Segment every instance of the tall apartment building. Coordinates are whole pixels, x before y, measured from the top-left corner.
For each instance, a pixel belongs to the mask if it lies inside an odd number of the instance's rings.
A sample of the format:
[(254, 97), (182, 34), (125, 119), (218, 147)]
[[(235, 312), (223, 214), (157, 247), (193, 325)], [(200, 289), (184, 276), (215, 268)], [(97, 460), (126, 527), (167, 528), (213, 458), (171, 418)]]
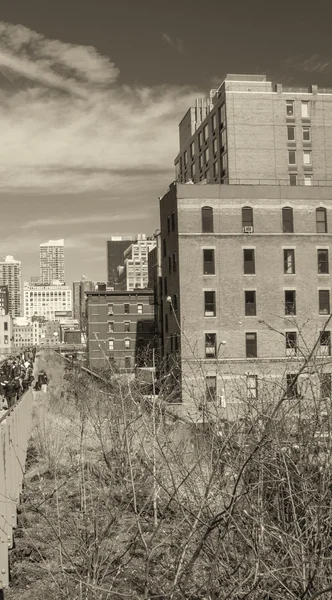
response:
[[(331, 323), (324, 329), (331, 311), (332, 187), (310, 187), (235, 185), (189, 185), (173, 184), (160, 202), (162, 257), (164, 331), (165, 355), (169, 363), (180, 361), (182, 377), (182, 397), (183, 401), (218, 398), (220, 404), (233, 415), (240, 392), (250, 400), (258, 398), (264, 382), (269, 381), (290, 392), (291, 384), (303, 358), (318, 339), (317, 354), (321, 376), (315, 379), (316, 388), (322, 397), (331, 397)], [(301, 393), (306, 393), (307, 375), (303, 374), (297, 383)]]
[(40, 285), (32, 286), (26, 282), (24, 284), (24, 315), (26, 318), (30, 318), (34, 316), (44, 317), (48, 320), (53, 321), (56, 317), (56, 313), (71, 313), (72, 309), (72, 291), (69, 286), (61, 285)]
[(119, 269), (119, 289), (133, 290), (136, 289), (144, 289), (148, 287), (148, 281), (149, 277), (148, 272), (148, 254), (156, 245), (156, 240), (152, 237), (148, 237), (144, 234), (138, 234), (135, 243), (131, 244), (124, 253), (123, 262), (124, 266)]
[(52, 284), (53, 281), (57, 281), (64, 284), (64, 239), (58, 240), (50, 240), (47, 242), (40, 244), (40, 283), (44, 285)]
[(287, 87), (280, 84), (273, 86), (264, 75), (228, 75), (219, 87), (210, 91), (209, 98), (196, 100), (196, 105), (190, 108), (179, 125), (180, 151), (175, 161), (177, 181), (181, 182), (235, 184), (297, 185), (332, 185), (332, 88), (322, 89), (314, 85), (309, 88)]
[(116, 289), (118, 284), (118, 267), (124, 264), (124, 253), (130, 245), (135, 242), (136, 236), (111, 236), (110, 240), (107, 241), (107, 262), (108, 282), (108, 286), (111, 288)]
[(0, 285), (0, 314), (2, 314), (7, 315), (9, 310), (9, 297), (8, 286), (6, 285)]
[(0, 261), (0, 286), (7, 286), (8, 290), (8, 312), (13, 318), (16, 317), (21, 316), (21, 261), (15, 260), (13, 256), (7, 255), (4, 260)]
[(85, 328), (86, 314), (86, 292), (94, 291), (95, 285), (93, 281), (89, 280), (83, 275), (80, 281), (73, 281), (73, 318), (78, 320), (79, 326)]

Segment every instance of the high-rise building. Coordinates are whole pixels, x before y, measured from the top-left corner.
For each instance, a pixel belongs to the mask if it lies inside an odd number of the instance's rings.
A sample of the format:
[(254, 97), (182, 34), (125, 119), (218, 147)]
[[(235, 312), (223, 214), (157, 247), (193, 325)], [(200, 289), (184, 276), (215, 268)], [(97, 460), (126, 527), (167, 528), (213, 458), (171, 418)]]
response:
[(94, 291), (95, 285), (93, 281), (89, 280), (83, 275), (80, 281), (73, 281), (73, 318), (78, 320), (80, 327), (85, 329), (86, 313), (86, 292)]
[(196, 104), (187, 111), (179, 126), (180, 150), (175, 162), (177, 181), (182, 182), (234, 184), (299, 185), (332, 185), (332, 89), (321, 89), (314, 85), (308, 88), (290, 87), (279, 84), (273, 86), (264, 75), (228, 75), (219, 87), (210, 91), (209, 98), (196, 100)]
[(156, 245), (156, 240), (152, 237), (147, 238), (145, 234), (138, 234), (138, 235), (134, 243), (130, 245), (124, 253), (123, 264), (125, 265), (119, 269), (119, 289), (127, 290), (144, 289), (148, 287), (149, 278), (148, 267), (148, 254)]
[(61, 285), (43, 285), (32, 286), (26, 282), (24, 284), (24, 317), (31, 318), (35, 316), (44, 317), (48, 320), (52, 321), (56, 319), (56, 313), (64, 314), (71, 313), (72, 309), (72, 291), (69, 286)]
[(108, 286), (113, 289), (116, 289), (118, 284), (118, 267), (124, 265), (124, 253), (131, 244), (135, 241), (136, 237), (134, 236), (111, 236), (110, 240), (107, 241), (107, 262), (108, 282)]
[(9, 299), (8, 286), (6, 285), (0, 285), (0, 314), (7, 315), (9, 310)]
[(16, 317), (21, 316), (21, 261), (15, 260), (13, 256), (7, 255), (4, 260), (0, 261), (0, 286), (7, 286), (8, 290), (8, 312), (13, 318)]
[(40, 283), (43, 285), (48, 285), (56, 281), (64, 284), (64, 239), (59, 240), (50, 240), (47, 242), (40, 244)]

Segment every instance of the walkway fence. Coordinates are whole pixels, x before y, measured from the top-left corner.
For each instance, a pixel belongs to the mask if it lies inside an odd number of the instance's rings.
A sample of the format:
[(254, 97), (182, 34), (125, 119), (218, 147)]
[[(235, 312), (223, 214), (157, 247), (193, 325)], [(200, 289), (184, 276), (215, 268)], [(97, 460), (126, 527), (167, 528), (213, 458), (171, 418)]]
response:
[(31, 427), (33, 395), (30, 388), (13, 407), (0, 415), (0, 598), (2, 598), (3, 589), (9, 586), (9, 551), (13, 546), (13, 536), (17, 521), (17, 506), (19, 502), (25, 468), (27, 450)]

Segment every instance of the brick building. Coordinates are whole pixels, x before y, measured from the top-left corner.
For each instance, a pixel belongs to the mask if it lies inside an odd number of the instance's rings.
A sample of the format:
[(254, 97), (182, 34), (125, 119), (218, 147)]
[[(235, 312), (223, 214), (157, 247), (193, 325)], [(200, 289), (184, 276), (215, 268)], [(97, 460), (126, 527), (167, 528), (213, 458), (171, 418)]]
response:
[(212, 185), (208, 186), (173, 184), (160, 202), (165, 353), (169, 361), (181, 348), (182, 399), (186, 401), (207, 394), (218, 397), (221, 403), (231, 410), (236, 404), (236, 389), (241, 389), (249, 398), (257, 397), (263, 380), (288, 386), (302, 359), (319, 336), (318, 355), (325, 361), (322, 370), (321, 394), (331, 394), (331, 364), (323, 358), (331, 352), (331, 323), (323, 330), (330, 313), (331, 278), (330, 271), (332, 216), (331, 211), (332, 187), (309, 187), (234, 185)]
[(264, 75), (228, 75), (217, 89), (211, 90), (209, 98), (196, 100), (196, 105), (189, 109), (179, 125), (180, 150), (175, 162), (177, 180), (181, 182), (192, 181), (220, 182), (225, 184), (310, 185), (332, 185), (332, 89), (321, 89), (314, 85), (309, 88), (287, 87), (280, 84), (273, 86)]
[(111, 360), (115, 366), (121, 370), (133, 370), (135, 366), (142, 366), (149, 353), (155, 341), (154, 298), (152, 289), (130, 291), (103, 291), (87, 292), (87, 299), (88, 351), (90, 368), (98, 368), (107, 366)]

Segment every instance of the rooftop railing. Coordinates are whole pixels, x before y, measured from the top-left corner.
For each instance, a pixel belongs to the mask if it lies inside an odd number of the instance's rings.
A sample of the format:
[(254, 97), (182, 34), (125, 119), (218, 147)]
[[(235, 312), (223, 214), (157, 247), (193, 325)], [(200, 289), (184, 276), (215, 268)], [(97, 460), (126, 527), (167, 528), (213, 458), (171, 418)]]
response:
[(187, 184), (207, 185), (211, 184), (218, 185), (257, 185), (278, 186), (299, 187), (297, 186), (312, 187), (332, 187), (332, 175), (330, 179), (322, 179), (312, 178), (309, 184), (307, 179), (298, 178), (296, 184), (291, 184), (289, 179), (278, 179), (256, 178), (250, 179), (217, 177), (213, 178), (202, 179), (198, 177), (188, 178), (178, 177), (174, 183)]

